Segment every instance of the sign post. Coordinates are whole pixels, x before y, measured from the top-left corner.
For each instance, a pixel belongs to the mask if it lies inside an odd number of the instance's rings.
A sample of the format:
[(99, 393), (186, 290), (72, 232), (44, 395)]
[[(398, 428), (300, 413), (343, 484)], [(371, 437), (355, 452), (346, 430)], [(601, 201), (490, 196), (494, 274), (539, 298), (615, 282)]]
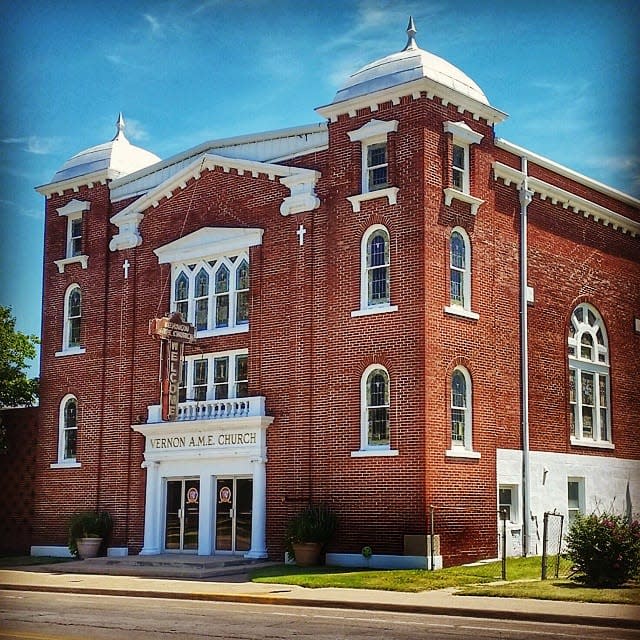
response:
[(194, 326), (182, 320), (182, 316), (178, 311), (166, 317), (151, 319), (149, 323), (149, 334), (155, 339), (161, 340), (161, 358), (160, 373), (162, 420), (167, 421), (174, 421), (177, 417), (179, 397), (179, 390), (182, 367), (184, 343), (194, 344), (196, 340), (196, 332)]

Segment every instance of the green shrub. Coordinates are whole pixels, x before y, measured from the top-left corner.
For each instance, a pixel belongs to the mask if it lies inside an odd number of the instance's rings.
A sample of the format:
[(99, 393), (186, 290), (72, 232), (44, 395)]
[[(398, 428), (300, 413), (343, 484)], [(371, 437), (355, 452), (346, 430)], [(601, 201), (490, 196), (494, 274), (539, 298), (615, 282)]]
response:
[(105, 511), (100, 512), (94, 511), (82, 511), (72, 515), (69, 522), (69, 531), (68, 546), (69, 550), (73, 556), (78, 556), (77, 539), (82, 538), (95, 537), (102, 538), (105, 544), (109, 536), (113, 527), (112, 519), (109, 513)]
[(566, 539), (568, 556), (573, 563), (575, 571), (574, 579), (593, 587), (618, 587), (629, 580), (640, 576), (640, 522), (628, 520), (618, 515), (605, 513), (579, 516), (570, 528)]

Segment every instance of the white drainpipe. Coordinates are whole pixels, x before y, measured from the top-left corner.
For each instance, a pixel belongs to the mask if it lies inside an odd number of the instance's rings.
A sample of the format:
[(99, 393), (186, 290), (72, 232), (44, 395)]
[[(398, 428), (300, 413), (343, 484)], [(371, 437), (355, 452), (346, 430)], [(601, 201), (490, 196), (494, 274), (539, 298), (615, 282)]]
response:
[(528, 272), (527, 251), (528, 247), (527, 236), (527, 208), (532, 199), (533, 193), (528, 187), (528, 169), (526, 156), (521, 156), (521, 163), (523, 180), (519, 188), (520, 212), (520, 331), (521, 345), (520, 362), (521, 384), (521, 409), (522, 421), (521, 425), (522, 445), (522, 515), (523, 529), (522, 552), (524, 557), (529, 554), (530, 534), (530, 466), (529, 455), (528, 366), (528, 323), (527, 304)]

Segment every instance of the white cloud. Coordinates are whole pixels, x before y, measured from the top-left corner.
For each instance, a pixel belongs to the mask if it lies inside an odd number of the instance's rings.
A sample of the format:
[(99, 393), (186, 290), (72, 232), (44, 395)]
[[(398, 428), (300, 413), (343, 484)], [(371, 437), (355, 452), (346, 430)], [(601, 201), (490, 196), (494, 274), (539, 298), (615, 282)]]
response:
[(62, 138), (58, 137), (41, 137), (33, 135), (31, 136), (7, 138), (0, 140), (4, 144), (12, 144), (19, 145), (23, 151), (38, 155), (46, 155), (51, 154), (59, 150), (60, 144)]
[(146, 13), (142, 15), (144, 19), (148, 24), (151, 28), (152, 35), (162, 35), (163, 28), (159, 20), (154, 16), (150, 14)]
[(142, 141), (146, 140), (150, 137), (148, 132), (140, 121), (131, 118), (125, 117), (125, 135), (131, 140), (138, 141)]

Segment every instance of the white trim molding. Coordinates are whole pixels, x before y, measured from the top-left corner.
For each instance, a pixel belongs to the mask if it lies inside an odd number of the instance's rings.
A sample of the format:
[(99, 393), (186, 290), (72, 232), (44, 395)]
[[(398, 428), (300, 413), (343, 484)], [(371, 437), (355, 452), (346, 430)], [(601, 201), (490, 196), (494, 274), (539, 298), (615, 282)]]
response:
[(75, 256), (53, 261), (57, 267), (59, 273), (64, 273), (66, 266), (75, 263), (79, 263), (83, 269), (87, 270), (88, 264), (88, 255), (78, 255)]
[(320, 206), (320, 201), (315, 192), (315, 187), (321, 174), (315, 170), (240, 159), (228, 158), (211, 154), (205, 154), (165, 181), (112, 217), (110, 221), (120, 229), (112, 239), (109, 246), (111, 251), (135, 247), (140, 245), (142, 241), (138, 227), (144, 216), (144, 212), (152, 207), (158, 207), (162, 200), (171, 198), (176, 192), (187, 187), (187, 182), (193, 178), (199, 179), (204, 171), (221, 167), (226, 174), (233, 170), (240, 176), (249, 175), (254, 178), (265, 176), (272, 181), (278, 181), (290, 190), (290, 196), (285, 197), (280, 207), (280, 213), (286, 216), (301, 212), (314, 210)]
[[(619, 230), (623, 233), (636, 237), (640, 236), (640, 223), (577, 195), (534, 177), (526, 176), (529, 189), (539, 196), (542, 201), (550, 200), (553, 205), (559, 204), (565, 209), (570, 209), (586, 218), (590, 218), (606, 226), (610, 226), (615, 230)], [(507, 187), (513, 184), (519, 186), (524, 181), (525, 175), (519, 170), (496, 161), (492, 165), (495, 180), (502, 180)]]
[(389, 205), (397, 205), (397, 194), (400, 188), (396, 187), (388, 187), (386, 188), (359, 194), (352, 196), (348, 196), (347, 199), (352, 205), (352, 211), (355, 213), (360, 212), (362, 202), (386, 197)]

